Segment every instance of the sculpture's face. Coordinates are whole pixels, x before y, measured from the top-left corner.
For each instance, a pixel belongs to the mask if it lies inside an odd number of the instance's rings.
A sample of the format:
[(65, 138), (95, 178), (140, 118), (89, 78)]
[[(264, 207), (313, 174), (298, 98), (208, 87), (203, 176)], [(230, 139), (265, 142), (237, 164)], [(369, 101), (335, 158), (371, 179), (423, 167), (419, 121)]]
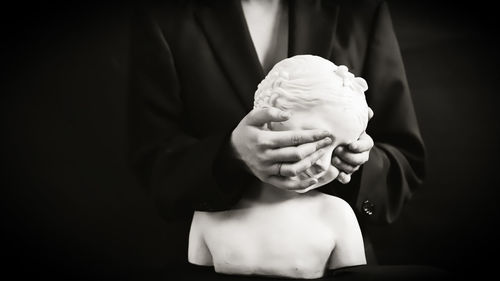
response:
[(304, 130), (317, 129), (329, 131), (333, 136), (333, 142), (328, 148), (325, 154), (304, 174), (297, 177), (297, 180), (312, 176), (318, 180), (318, 183), (308, 188), (308, 190), (316, 188), (328, 183), (333, 180), (338, 176), (338, 172), (331, 164), (332, 155), (335, 148), (340, 145), (346, 145), (358, 139), (365, 129), (365, 125), (360, 118), (359, 113), (332, 102), (326, 102), (310, 108), (295, 108), (290, 110), (292, 116), (286, 122), (274, 123), (269, 124), (269, 129), (277, 131), (294, 130)]

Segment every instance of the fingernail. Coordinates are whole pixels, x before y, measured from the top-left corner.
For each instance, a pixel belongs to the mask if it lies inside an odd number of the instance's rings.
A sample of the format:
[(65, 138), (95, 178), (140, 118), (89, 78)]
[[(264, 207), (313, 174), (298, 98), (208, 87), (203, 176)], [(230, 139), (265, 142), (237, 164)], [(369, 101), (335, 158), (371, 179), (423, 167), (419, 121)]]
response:
[(327, 145), (331, 144), (333, 141), (330, 137), (326, 137), (324, 140), (324, 144)]
[(348, 183), (349, 182), (351, 178), (351, 174), (345, 174), (343, 178), (345, 183)]

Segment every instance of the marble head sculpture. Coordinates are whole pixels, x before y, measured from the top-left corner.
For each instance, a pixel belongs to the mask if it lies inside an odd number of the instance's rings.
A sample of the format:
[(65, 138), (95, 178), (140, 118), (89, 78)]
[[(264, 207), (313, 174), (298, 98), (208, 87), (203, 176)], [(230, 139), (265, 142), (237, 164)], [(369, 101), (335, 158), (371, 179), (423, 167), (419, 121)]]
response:
[(285, 122), (267, 124), (270, 130), (319, 129), (324, 129), (333, 134), (334, 140), (328, 152), (311, 168), (298, 177), (314, 177), (318, 179), (318, 183), (310, 187), (303, 192), (316, 188), (329, 182), (338, 176), (338, 170), (329, 164), (335, 146), (352, 143), (365, 131), (368, 123), (370, 110), (367, 104), (364, 93), (368, 88), (366, 81), (360, 77), (356, 77), (343, 65), (338, 66), (330, 61), (314, 55), (299, 55), (283, 60), (276, 64), (258, 86), (254, 99), (254, 108), (275, 107), (292, 113), (292, 117)]
[(277, 188), (262, 182), (254, 183), (231, 210), (212, 212), (196, 211), (193, 216), (189, 237), (188, 260), (192, 265), (213, 266), (216, 272), (226, 274), (313, 279), (321, 277), (330, 269), (366, 264), (362, 234), (354, 211), (343, 199), (311, 189), (327, 183), (338, 177), (338, 171), (330, 164), (331, 154), (336, 146), (349, 143), (358, 139), (367, 126), (370, 111), (365, 101), (364, 92), (367, 88), (366, 82), (348, 72), (346, 66), (339, 66), (319, 57), (308, 55), (300, 55), (279, 62), (259, 85), (255, 95), (255, 107), (276, 107), (292, 113), (287, 122), (266, 124), (269, 130), (321, 129), (330, 131), (335, 136), (329, 152), (302, 176), (318, 178), (318, 183), (305, 194), (300, 194)]

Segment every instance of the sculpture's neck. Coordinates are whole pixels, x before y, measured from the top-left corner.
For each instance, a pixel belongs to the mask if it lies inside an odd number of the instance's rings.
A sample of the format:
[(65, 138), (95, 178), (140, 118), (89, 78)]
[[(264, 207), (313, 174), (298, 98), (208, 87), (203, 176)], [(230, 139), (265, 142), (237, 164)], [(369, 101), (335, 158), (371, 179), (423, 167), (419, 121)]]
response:
[(251, 187), (249, 189), (245, 195), (243, 201), (247, 203), (252, 203), (257, 202), (261, 204), (280, 202), (295, 198), (303, 194), (298, 193), (294, 191), (290, 191), (281, 189), (268, 184), (262, 183), (260, 182), (259, 184)]

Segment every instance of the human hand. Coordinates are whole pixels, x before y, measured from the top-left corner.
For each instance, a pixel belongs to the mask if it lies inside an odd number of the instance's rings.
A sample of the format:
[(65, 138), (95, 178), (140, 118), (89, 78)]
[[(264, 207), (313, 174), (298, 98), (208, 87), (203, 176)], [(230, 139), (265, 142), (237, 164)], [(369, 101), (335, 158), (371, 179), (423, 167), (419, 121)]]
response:
[(322, 130), (269, 131), (265, 126), (270, 122), (284, 122), (290, 118), (290, 114), (275, 108), (259, 108), (253, 110), (242, 119), (231, 135), (231, 144), (238, 158), (242, 160), (253, 174), (262, 181), (282, 189), (298, 191), (306, 189), (319, 181), (314, 178), (308, 178), (297, 180), (297, 176), (308, 169), (318, 161), (332, 143), (332, 137), (329, 132)]
[(369, 135), (364, 132), (357, 141), (355, 141), (345, 146), (338, 146), (334, 151), (333, 156), (331, 162), (333, 166), (337, 168), (340, 172), (337, 178), (338, 181), (344, 184), (350, 182), (351, 177), (352, 173), (353, 173), (359, 169), (361, 165), (368, 161), (370, 151), (374, 145), (373, 139)]
[[(369, 157), (369, 153), (371, 149), (374, 145), (373, 139), (364, 131), (358, 140), (350, 144), (346, 147), (343, 146), (337, 147), (333, 154), (331, 164), (336, 167), (341, 171), (338, 175), (337, 180), (342, 183), (345, 184), (349, 183), (351, 179), (351, 174), (358, 170), (364, 163), (368, 161)], [(368, 120), (372, 119), (374, 115), (373, 110), (368, 106)]]

